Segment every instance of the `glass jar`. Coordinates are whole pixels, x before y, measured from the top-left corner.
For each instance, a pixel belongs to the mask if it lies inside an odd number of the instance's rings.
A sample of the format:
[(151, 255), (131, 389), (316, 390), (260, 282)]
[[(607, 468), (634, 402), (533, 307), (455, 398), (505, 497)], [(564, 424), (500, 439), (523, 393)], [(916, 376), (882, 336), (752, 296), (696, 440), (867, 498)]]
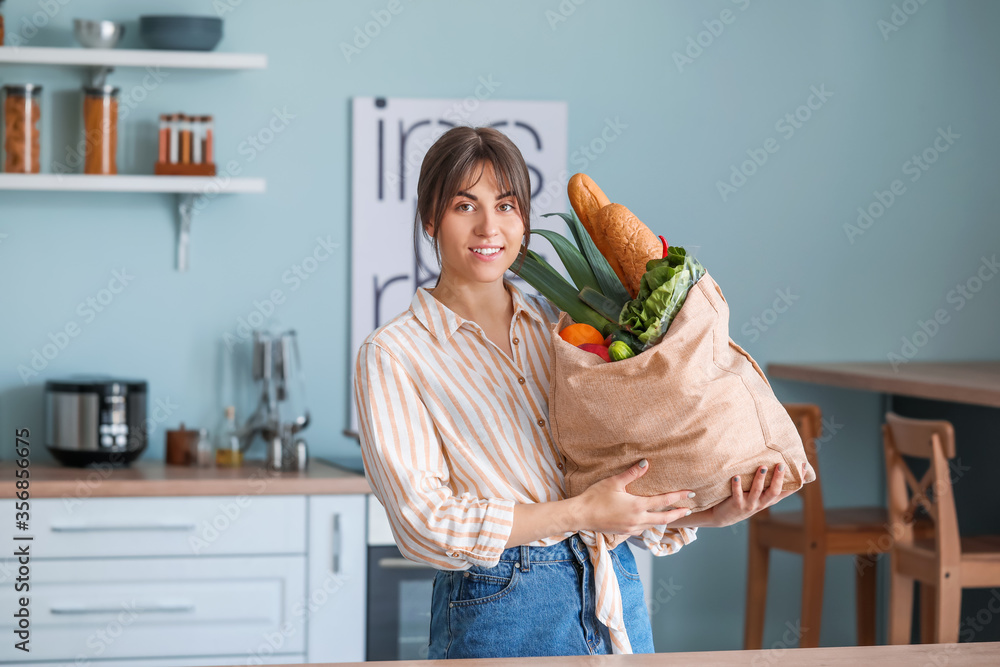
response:
[(5, 98), (4, 103), (4, 139), (5, 161), (4, 171), (8, 173), (40, 173), (40, 136), (37, 125), (40, 118), (40, 108), (39, 101), (42, 87), (34, 84), (4, 85)]
[(83, 115), (85, 138), (85, 161), (84, 174), (117, 175), (118, 99), (120, 89), (112, 86), (84, 87)]
[(216, 431), (215, 456), (215, 462), (217, 467), (238, 467), (242, 465), (243, 457), (238, 429), (235, 418), (235, 409), (233, 405), (225, 408), (224, 418)]

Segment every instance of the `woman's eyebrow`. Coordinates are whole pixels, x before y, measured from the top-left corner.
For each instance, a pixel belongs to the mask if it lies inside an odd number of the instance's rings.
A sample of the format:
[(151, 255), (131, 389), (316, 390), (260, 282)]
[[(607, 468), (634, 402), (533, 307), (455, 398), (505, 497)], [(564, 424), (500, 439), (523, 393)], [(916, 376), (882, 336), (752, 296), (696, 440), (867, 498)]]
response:
[[(473, 200), (474, 201), (478, 201), (478, 198), (474, 195), (465, 191), (458, 191), (455, 196), (458, 197), (465, 197)], [(496, 200), (498, 201), (505, 198), (512, 197), (514, 192), (508, 190), (507, 192), (497, 195)]]

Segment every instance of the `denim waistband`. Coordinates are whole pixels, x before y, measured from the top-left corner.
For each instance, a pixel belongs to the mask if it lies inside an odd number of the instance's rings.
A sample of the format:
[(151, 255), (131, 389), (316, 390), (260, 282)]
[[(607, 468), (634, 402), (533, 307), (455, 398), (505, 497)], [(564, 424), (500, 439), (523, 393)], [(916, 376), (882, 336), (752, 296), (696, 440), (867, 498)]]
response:
[(523, 545), (506, 549), (501, 554), (499, 561), (515, 562), (520, 564), (519, 569), (523, 572), (529, 571), (531, 563), (570, 562), (575, 561), (581, 563), (588, 559), (586, 546), (577, 533), (555, 544), (547, 546), (531, 546)]

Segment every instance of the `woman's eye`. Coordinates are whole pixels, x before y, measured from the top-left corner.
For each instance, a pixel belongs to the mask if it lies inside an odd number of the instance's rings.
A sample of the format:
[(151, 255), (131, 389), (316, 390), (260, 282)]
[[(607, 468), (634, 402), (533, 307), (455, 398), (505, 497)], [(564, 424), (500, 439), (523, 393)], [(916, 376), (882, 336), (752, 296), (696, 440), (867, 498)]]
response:
[[(500, 204), (501, 210), (502, 210), (506, 212), (514, 211), (515, 207), (510, 203), (505, 203)], [(502, 208), (505, 207), (507, 208)]]
[(459, 204), (457, 208), (460, 210), (465, 211), (467, 212), (472, 210), (473, 205), (471, 203), (466, 202)]

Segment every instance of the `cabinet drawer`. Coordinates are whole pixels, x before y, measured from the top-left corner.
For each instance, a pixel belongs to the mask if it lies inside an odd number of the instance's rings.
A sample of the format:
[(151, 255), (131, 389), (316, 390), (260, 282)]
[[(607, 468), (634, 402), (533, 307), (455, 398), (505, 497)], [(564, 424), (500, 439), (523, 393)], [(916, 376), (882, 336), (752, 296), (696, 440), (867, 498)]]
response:
[[(30, 534), (34, 536), (31, 553), (35, 558), (228, 555), (243, 554), (305, 554), (306, 504), (304, 496), (206, 496), (202, 497), (112, 498), (93, 498), (67, 504), (60, 499), (37, 499), (31, 501)], [(13, 542), (14, 522), (8, 521), (0, 525), (0, 540), (7, 545)], [(5, 515), (13, 516), (14, 500), (4, 500), (0, 505)]]
[(9, 639), (0, 644), (0, 663), (25, 660), (74, 660), (79, 664), (112, 659), (239, 655), (241, 662), (276, 653), (304, 653), (305, 556), (246, 556), (237, 558), (167, 558), (68, 560), (32, 560), (29, 600), (31, 642), (29, 655), (14, 648), (12, 610), (0, 617), (0, 633)]

